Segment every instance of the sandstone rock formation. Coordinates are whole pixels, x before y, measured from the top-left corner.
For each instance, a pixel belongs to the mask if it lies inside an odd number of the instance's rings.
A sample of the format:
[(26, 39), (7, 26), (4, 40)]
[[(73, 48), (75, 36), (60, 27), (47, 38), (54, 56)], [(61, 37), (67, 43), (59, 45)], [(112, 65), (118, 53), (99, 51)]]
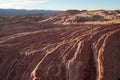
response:
[[(120, 61), (119, 63), (120, 57), (120, 25), (119, 20), (112, 21), (114, 20), (112, 19), (108, 19), (109, 23), (102, 21), (103, 24), (100, 23), (94, 24), (92, 19), (91, 24), (83, 23), (79, 22), (74, 24), (62, 22), (62, 19), (67, 19), (71, 18), (71, 20), (73, 20), (72, 16), (78, 15), (76, 16), (81, 15), (84, 13), (95, 13), (99, 14), (103, 13), (103, 11), (83, 11), (74, 15), (69, 14), (68, 17), (65, 17), (66, 14), (64, 15), (60, 13), (48, 15), (37, 15), (15, 16), (9, 16), (1, 17), (0, 20), (0, 80), (118, 80), (120, 77)], [(105, 16), (102, 17), (104, 18), (111, 12), (111, 16), (113, 16), (118, 15), (118, 11), (116, 12), (114, 11), (107, 11)], [(117, 21), (119, 22), (114, 22)]]

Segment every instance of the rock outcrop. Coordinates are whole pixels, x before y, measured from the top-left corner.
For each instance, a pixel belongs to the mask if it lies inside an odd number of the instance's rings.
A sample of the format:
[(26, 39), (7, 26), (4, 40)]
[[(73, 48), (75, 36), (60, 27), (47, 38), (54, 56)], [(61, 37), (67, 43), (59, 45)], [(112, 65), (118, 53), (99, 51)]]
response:
[[(80, 24), (53, 24), (57, 21), (57, 22), (63, 20), (57, 16), (58, 14), (50, 15), (32, 15), (21, 17), (23, 16), (15, 16), (9, 17), (11, 16), (2, 17), (0, 21), (0, 55), (0, 80), (119, 80), (120, 76), (120, 64), (119, 59), (120, 61), (120, 23), (92, 24), (88, 24), (84, 23)], [(83, 11), (86, 12), (88, 11)]]

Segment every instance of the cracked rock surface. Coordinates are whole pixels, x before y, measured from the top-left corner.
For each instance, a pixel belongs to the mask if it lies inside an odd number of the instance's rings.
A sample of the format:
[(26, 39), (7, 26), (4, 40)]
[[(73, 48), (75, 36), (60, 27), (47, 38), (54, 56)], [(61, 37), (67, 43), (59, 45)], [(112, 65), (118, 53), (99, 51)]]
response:
[[(68, 24), (64, 23), (60, 23), (63, 18), (65, 19), (69, 19), (71, 15), (69, 17), (65, 17), (62, 13), (56, 13), (58, 14), (44, 15), (36, 15), (14, 16), (9, 16), (1, 17), (0, 22), (0, 80), (118, 80), (120, 77), (120, 24), (119, 22), (115, 23), (110, 20), (111, 23), (100, 24), (99, 21), (97, 24), (91, 23), (90, 24), (84, 23), (76, 23), (71, 24), (72, 22)], [(77, 11), (74, 15), (82, 15), (83, 13)], [(112, 16), (116, 15), (119, 13), (115, 12), (111, 12)], [(103, 12), (97, 11), (102, 15)], [(72, 11), (72, 16), (74, 16), (73, 13)], [(88, 12), (88, 13), (92, 13), (93, 12)], [(98, 18), (97, 21), (99, 20)]]

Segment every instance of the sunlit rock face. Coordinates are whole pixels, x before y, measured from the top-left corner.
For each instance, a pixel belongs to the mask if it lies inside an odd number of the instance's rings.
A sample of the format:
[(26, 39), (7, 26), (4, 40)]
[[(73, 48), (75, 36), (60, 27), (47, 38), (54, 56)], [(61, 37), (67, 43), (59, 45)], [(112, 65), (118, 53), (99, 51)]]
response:
[[(1, 17), (0, 22), (0, 80), (119, 80), (120, 78), (120, 61), (119, 63), (120, 57), (120, 24), (118, 18), (113, 20), (108, 20), (110, 19), (101, 22), (103, 18), (100, 17), (100, 22), (98, 22), (99, 21), (99, 17), (95, 18), (98, 20), (91, 20), (90, 23), (76, 22), (74, 25), (74, 22), (69, 23), (65, 22), (68, 18), (69, 19), (73, 20), (72, 16), (77, 15), (82, 15), (83, 13), (91, 13), (92, 15), (92, 12), (86, 11), (79, 12), (79, 11), (75, 12), (70, 10), (70, 11), (55, 14), (47, 15), (36, 15), (14, 16), (9, 16)], [(111, 16), (118, 15), (119, 10), (118, 12), (112, 11), (93, 11), (94, 15), (95, 13), (103, 15), (103, 12), (107, 14), (111, 14)], [(88, 20), (84, 22), (89, 22)]]

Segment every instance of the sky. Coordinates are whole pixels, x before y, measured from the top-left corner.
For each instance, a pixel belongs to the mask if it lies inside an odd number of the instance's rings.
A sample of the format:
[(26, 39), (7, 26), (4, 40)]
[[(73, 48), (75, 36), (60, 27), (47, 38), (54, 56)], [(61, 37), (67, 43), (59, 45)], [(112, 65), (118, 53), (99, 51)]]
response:
[(120, 9), (120, 0), (0, 0), (0, 8), (5, 9), (26, 9), (30, 10), (33, 9), (37, 9), (52, 10), (68, 10), (72, 9), (83, 10), (95, 10), (100, 9), (111, 10)]

